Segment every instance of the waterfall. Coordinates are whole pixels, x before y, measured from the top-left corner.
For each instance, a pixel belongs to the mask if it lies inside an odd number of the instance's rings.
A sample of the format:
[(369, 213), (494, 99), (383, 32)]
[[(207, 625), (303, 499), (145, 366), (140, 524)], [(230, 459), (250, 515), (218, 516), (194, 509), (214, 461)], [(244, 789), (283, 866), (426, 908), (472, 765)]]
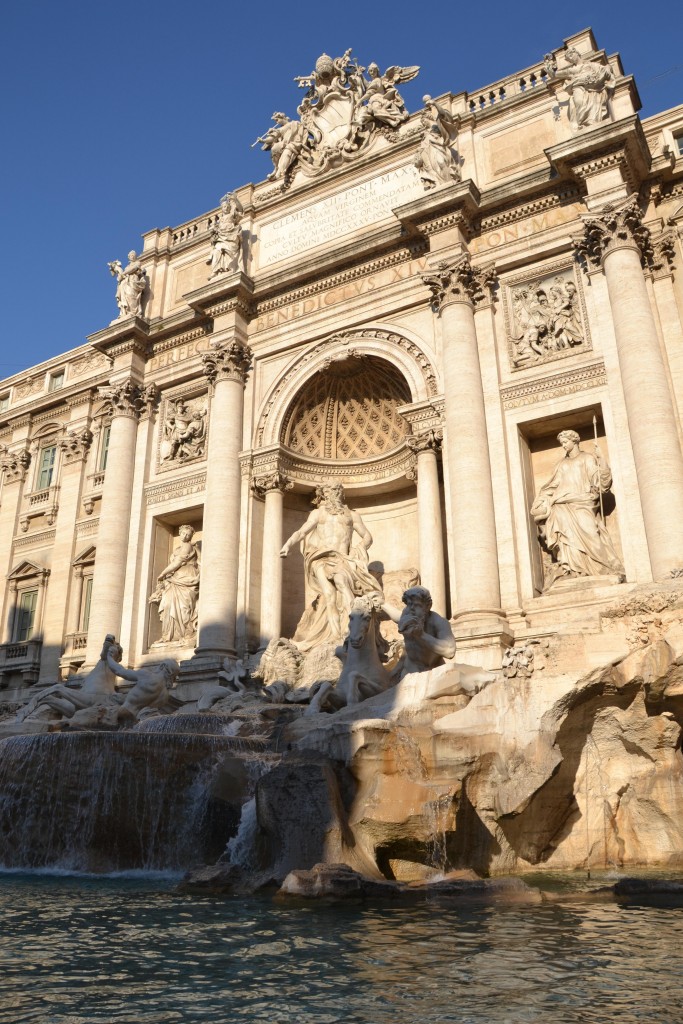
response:
[[(243, 804), (253, 792), (254, 760), (259, 761), (262, 743), (208, 732), (183, 732), (183, 716), (154, 719), (135, 730), (113, 733), (55, 733), (38, 736), (17, 736), (0, 741), (0, 865), (5, 867), (50, 868), (96, 872), (142, 869), (166, 870), (215, 861), (237, 830)], [(226, 723), (217, 716), (191, 716), (216, 718), (221, 728)]]

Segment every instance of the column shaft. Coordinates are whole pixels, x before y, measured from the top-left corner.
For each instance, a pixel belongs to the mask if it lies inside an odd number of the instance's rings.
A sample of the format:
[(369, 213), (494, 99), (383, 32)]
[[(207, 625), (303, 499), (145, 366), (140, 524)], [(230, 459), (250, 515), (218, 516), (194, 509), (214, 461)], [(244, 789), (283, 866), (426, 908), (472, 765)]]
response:
[(442, 615), (446, 615), (447, 609), (442, 522), (436, 450), (427, 446), (417, 454), (417, 490), (419, 565), (422, 584), (430, 590), (434, 610)]
[(444, 393), (445, 399), (446, 453), (450, 493), (450, 512), (452, 520), (457, 613), (500, 610), (500, 593), (494, 507), (483, 391), (472, 304), (468, 301), (449, 301), (442, 307)]
[(115, 411), (111, 425), (107, 467), (103, 487), (86, 654), (86, 666), (97, 664), (105, 636), (111, 634), (120, 637), (124, 589), (128, 550), (128, 533), (138, 421), (137, 415), (133, 412)]
[(244, 389), (252, 352), (238, 341), (213, 347), (204, 357), (205, 372), (214, 385), (209, 432), (206, 494), (203, 523), (202, 574), (198, 605), (198, 640), (195, 656), (199, 658), (222, 658), (235, 655), (241, 489), (239, 457), (242, 442)]
[(265, 649), (269, 641), (281, 635), (283, 560), (280, 555), (283, 539), (283, 492), (276, 487), (265, 492), (265, 505), (262, 552), (260, 623), (260, 647)]
[(613, 319), (627, 414), (653, 577), (659, 580), (683, 565), (683, 462), (675, 412), (654, 319), (642, 271), (638, 248), (629, 245), (611, 248), (605, 253), (603, 263)]

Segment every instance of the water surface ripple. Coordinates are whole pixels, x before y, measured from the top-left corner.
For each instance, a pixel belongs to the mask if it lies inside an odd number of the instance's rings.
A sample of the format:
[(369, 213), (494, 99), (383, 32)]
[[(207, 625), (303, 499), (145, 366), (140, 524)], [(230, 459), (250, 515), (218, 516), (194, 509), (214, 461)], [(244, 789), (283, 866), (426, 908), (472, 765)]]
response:
[(213, 899), (175, 894), (171, 881), (147, 878), (113, 879), (6, 874), (0, 876), (0, 1024), (192, 1024), (196, 1022), (267, 1022), (271, 1024), (407, 1024), (501, 1024), (683, 1021), (683, 912), (679, 907), (577, 902), (503, 906), (469, 905), (443, 901), (421, 906), (389, 905), (326, 906), (281, 904), (269, 898)]

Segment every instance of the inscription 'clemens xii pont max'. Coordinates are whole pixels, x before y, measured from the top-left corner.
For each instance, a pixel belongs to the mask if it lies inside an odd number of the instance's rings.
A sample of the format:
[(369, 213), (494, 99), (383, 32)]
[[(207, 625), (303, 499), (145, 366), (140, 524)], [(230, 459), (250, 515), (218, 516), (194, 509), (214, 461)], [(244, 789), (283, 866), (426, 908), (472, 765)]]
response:
[(259, 264), (263, 267), (298, 254), (391, 216), (392, 209), (412, 197), (421, 195), (423, 191), (416, 168), (408, 165), (356, 185), (264, 225), (261, 229)]

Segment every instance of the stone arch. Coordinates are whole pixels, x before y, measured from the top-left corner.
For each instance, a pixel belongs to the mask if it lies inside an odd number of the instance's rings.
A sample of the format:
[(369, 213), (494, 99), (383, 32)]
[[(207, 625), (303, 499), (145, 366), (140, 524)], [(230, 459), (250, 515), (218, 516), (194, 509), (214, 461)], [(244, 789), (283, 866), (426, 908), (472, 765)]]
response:
[(315, 375), (327, 369), (333, 362), (353, 355), (374, 357), (392, 364), (405, 379), (413, 403), (435, 397), (440, 391), (440, 383), (433, 362), (426, 354), (422, 345), (404, 330), (394, 330), (388, 325), (370, 326), (363, 328), (339, 331), (328, 336), (297, 355), (285, 369), (266, 397), (258, 417), (255, 442), (257, 448), (278, 444), (287, 412), (296, 396)]

